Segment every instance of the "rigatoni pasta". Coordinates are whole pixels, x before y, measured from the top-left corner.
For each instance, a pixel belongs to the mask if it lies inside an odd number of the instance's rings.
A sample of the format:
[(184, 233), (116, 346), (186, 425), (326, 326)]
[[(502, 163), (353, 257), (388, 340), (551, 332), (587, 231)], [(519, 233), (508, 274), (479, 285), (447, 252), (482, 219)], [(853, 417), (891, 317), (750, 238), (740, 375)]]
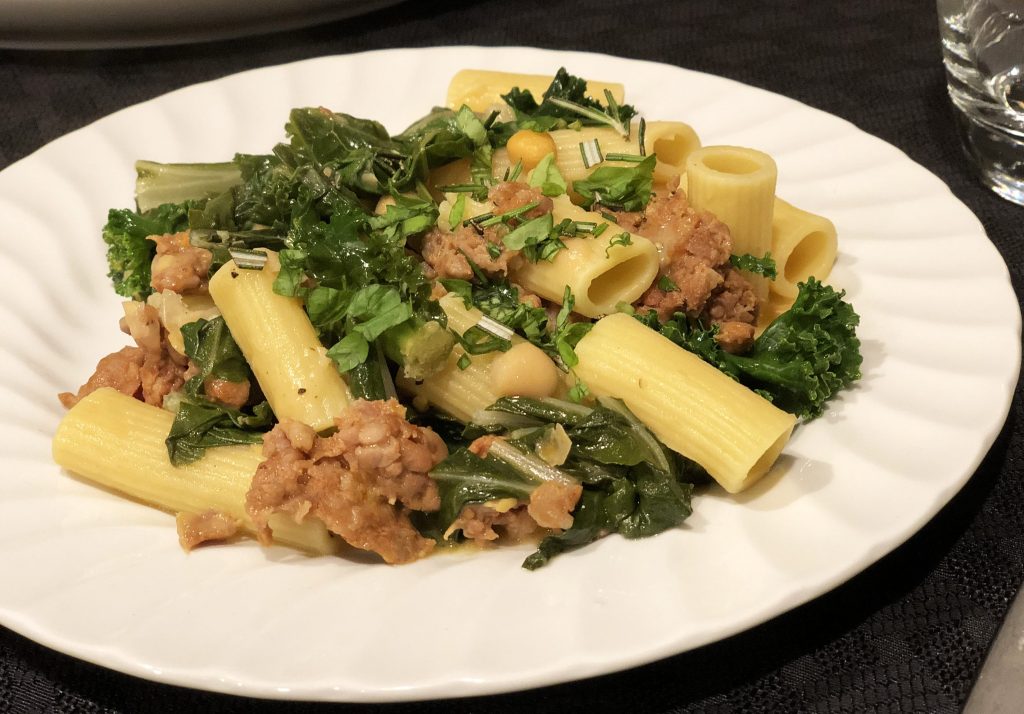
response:
[(798, 293), (798, 283), (804, 282), (812, 276), (820, 280), (828, 279), (837, 255), (837, 233), (834, 224), (826, 218), (795, 207), (783, 200), (775, 198), (772, 223), (772, 242), (771, 253), (776, 262), (778, 275), (771, 283), (771, 291), (790, 300), (795, 299)]
[(268, 261), (262, 270), (239, 269), (232, 260), (228, 262), (210, 279), (210, 293), (247, 360), (277, 417), (295, 419), (318, 430), (330, 428), (335, 417), (343, 412), (350, 400), (347, 386), (317, 336), (299, 300), (276, 294), (272, 287), (281, 266), (274, 252), (268, 252)]
[(662, 442), (700, 464), (731, 494), (744, 490), (766, 473), (783, 449), (796, 423), (796, 419), (693, 355), (627, 315), (619, 314), (602, 318), (576, 348), (580, 359), (576, 372), (593, 393), (621, 398), (634, 414), (649, 427)]
[[(760, 257), (769, 252), (772, 246), (772, 220), (777, 172), (774, 160), (765, 153), (748, 148), (731, 146), (707, 146), (690, 154), (685, 165), (689, 199), (695, 209), (712, 213), (730, 228), (733, 254), (748, 254)], [(764, 277), (747, 274), (761, 301), (768, 295), (768, 282)]]
[[(263, 458), (259, 445), (225, 447), (212, 450), (201, 462), (177, 467), (170, 463), (164, 441), (174, 417), (171, 412), (151, 406), (107, 388), (89, 394), (70, 410), (59, 425), (52, 444), (53, 458), (61, 466), (91, 481), (168, 512), (200, 513), (212, 509), (239, 520), (244, 531), (254, 534), (254, 528), (245, 510), (245, 499), (252, 477)], [(330, 554), (338, 551), (338, 542), (332, 538), (322, 523), (312, 518), (299, 525), (288, 518), (274, 517), (274, 540), (316, 554)]]
[[(616, 153), (634, 155), (640, 154), (640, 132), (638, 123), (634, 123), (627, 138), (611, 128), (597, 127), (585, 127), (578, 130), (566, 129), (549, 132), (555, 144), (557, 165), (563, 176), (569, 181), (580, 180), (590, 175), (599, 165), (587, 166), (582, 156), (580, 144), (596, 140), (603, 155)], [(685, 171), (687, 158), (700, 147), (700, 140), (692, 127), (681, 122), (667, 121), (645, 121), (644, 140), (644, 154), (658, 156), (653, 175), (656, 184), (662, 185)], [(607, 165), (616, 165), (622, 162), (609, 161)]]
[[(598, 317), (615, 311), (621, 303), (628, 304), (638, 299), (650, 286), (657, 275), (659, 262), (657, 249), (652, 242), (638, 235), (628, 233), (616, 225), (609, 223), (609, 227), (598, 237), (565, 239), (565, 249), (558, 252), (550, 262), (525, 263), (512, 272), (513, 279), (530, 291), (547, 299), (560, 302), (567, 285), (575, 298), (575, 310), (586, 317)], [(588, 212), (571, 203), (566, 195), (554, 198), (554, 221), (566, 219), (599, 223), (608, 222), (601, 215)]]

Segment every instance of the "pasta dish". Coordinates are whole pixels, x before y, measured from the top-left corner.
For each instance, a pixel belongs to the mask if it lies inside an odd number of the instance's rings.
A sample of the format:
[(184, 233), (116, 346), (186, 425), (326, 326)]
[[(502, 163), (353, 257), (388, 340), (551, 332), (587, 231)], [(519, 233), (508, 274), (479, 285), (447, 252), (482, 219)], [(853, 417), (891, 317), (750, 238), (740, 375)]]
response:
[(136, 208), (111, 210), (103, 232), (113, 287), (125, 299), (121, 327), (133, 343), (104, 357), (80, 389), (59, 395), (68, 410), (52, 442), (56, 463), (88, 480), (175, 514), (183, 548), (249, 535), (321, 555), (364, 549), (392, 564), (412, 562), (454, 543), (535, 543), (523, 566), (531, 569), (610, 534), (641, 539), (677, 526), (689, 516), (695, 488), (742, 492), (770, 471), (798, 423), (820, 417), (830, 399), (861, 377), (857, 314), (827, 280), (837, 253), (837, 231), (828, 219), (792, 205), (776, 195), (777, 168), (771, 156), (750, 147), (704, 146), (690, 125), (642, 117), (618, 84), (584, 80), (561, 69), (552, 77), (464, 69), (452, 78), (445, 103), (394, 136), (376, 121), (318, 107), (292, 110), (285, 140), (267, 153), (207, 164), (136, 163)]

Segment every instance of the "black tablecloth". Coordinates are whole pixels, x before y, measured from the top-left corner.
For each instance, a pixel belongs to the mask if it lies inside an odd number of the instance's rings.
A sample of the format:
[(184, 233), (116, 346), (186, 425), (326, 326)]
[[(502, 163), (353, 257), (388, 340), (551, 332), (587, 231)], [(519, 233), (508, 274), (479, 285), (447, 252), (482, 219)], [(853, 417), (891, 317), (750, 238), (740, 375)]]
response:
[[(629, 0), (582, 2), (488, 0), (484, 2), (407, 3), (360, 18), (302, 31), (193, 46), (96, 52), (0, 52), (0, 168), (55, 138), (118, 109), (192, 83), (250, 68), (310, 57), (379, 48), (455, 44), (520, 45), (597, 51), (665, 62), (720, 75), (778, 92), (839, 116), (897, 146), (948, 183), (956, 195), (977, 213), (1009, 266), (1019, 300), (1024, 276), (1024, 209), (1002, 201), (979, 184), (962, 155), (945, 92), (934, 3), (927, 0), (798, 1), (752, 3), (741, 0)], [(500, 697), (392, 706), (396, 711), (767, 711), (956, 711), (962, 706), (1010, 600), (1024, 577), (1021, 394), (1018, 388), (1007, 425), (971, 482), (933, 521), (901, 548), (830, 594), (740, 636), (645, 667), (593, 680)], [(138, 680), (74, 660), (0, 628), (0, 711), (115, 712), (158, 711), (319, 711), (320, 705), (267, 702), (202, 693)]]

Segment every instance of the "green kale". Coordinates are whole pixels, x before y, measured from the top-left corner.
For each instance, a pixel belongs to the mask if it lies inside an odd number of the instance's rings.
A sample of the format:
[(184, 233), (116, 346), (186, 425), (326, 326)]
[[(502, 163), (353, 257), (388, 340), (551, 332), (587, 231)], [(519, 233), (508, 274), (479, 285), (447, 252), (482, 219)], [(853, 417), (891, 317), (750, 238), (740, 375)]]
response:
[(640, 211), (647, 205), (652, 194), (654, 168), (656, 163), (656, 157), (652, 154), (640, 162), (630, 166), (601, 166), (596, 169), (586, 178), (573, 182), (573, 188), (583, 199), (583, 206), (589, 209), (597, 205), (604, 209), (624, 211)]
[(175, 419), (165, 441), (170, 461), (175, 467), (193, 462), (201, 458), (209, 448), (234, 445), (260, 443), (263, 433), (272, 424), (272, 413), (267, 402), (262, 402), (254, 407), (251, 414), (245, 414), (238, 410), (228, 408), (200, 397), (183, 394), (178, 401)]
[(714, 338), (717, 328), (705, 329), (682, 314), (677, 314), (662, 326), (651, 313), (636, 316), (641, 321), (770, 400), (778, 407), (807, 420), (820, 416), (827, 401), (860, 378), (862, 358), (856, 333), (859, 317), (850, 304), (843, 300), (846, 291), (838, 292), (813, 278), (799, 285), (799, 294), (791, 308), (775, 319), (755, 341), (751, 350), (743, 355), (729, 354), (716, 345)]
[(168, 406), (176, 407), (175, 419), (165, 441), (170, 461), (176, 466), (192, 462), (202, 457), (208, 448), (238, 444), (259, 443), (264, 432), (272, 424), (273, 416), (267, 401), (262, 401), (247, 412), (226, 407), (205, 397), (204, 382), (210, 377), (234, 382), (253, 381), (251, 371), (240, 349), (232, 337), (223, 318), (217, 317), (211, 320), (201, 319), (181, 327), (186, 353), (199, 372), (185, 384), (182, 391), (168, 397)]
[[(438, 482), (442, 500), (442, 510), (433, 523), (432, 533), (444, 533), (466, 505), (510, 497), (526, 502), (533, 489), (547, 478), (583, 484), (583, 493), (573, 513), (573, 525), (564, 532), (546, 537), (523, 564), (526, 569), (539, 568), (556, 555), (588, 544), (613, 532), (628, 538), (646, 537), (676, 526), (690, 515), (693, 485), (707, 476), (699, 466), (667, 450), (620, 400), (603, 399), (596, 409), (558, 399), (503, 398), (481, 413), (482, 424), (469, 426), (464, 434), (496, 433), (512, 440), (493, 442), (486, 460), (462, 449), (440, 464), (431, 474)], [(539, 462), (529, 446), (554, 425), (561, 424), (572, 444), (568, 460), (558, 469)]]
[[(585, 79), (569, 74), (564, 67), (559, 69), (538, 103), (529, 90), (514, 88), (501, 98), (514, 110), (516, 117), (515, 126), (517, 130), (522, 129), (541, 131), (564, 128), (571, 125), (594, 126), (606, 125), (611, 126), (624, 135), (628, 135), (629, 122), (636, 114), (636, 109), (629, 105), (618, 105), (610, 93), (606, 93), (607, 107), (598, 100), (586, 95), (587, 83)], [(499, 128), (495, 130), (506, 142), (510, 134), (507, 128)], [(501, 142), (494, 145), (505, 145)]]
[(541, 483), (529, 474), (490, 454), (484, 459), (465, 449), (456, 451), (432, 469), (430, 476), (437, 483), (441, 499), (441, 507), (435, 518), (442, 533), (457, 518), (466, 505), (505, 498), (528, 499), (530, 492)]
[(548, 319), (547, 312), (541, 307), (534, 307), (520, 301), (518, 288), (505, 279), (497, 278), (491, 279), (480, 273), (475, 283), (456, 279), (447, 279), (440, 281), (446, 289), (462, 298), (466, 307), (477, 307), (487, 316), (507, 327), (521, 334), (534, 343), (545, 338)]
[(151, 292), (151, 265), (155, 252), (155, 243), (147, 239), (148, 236), (176, 233), (187, 228), (189, 211), (193, 204), (183, 203), (179, 204), (165, 204), (141, 213), (127, 209), (111, 209), (102, 233), (107, 249), (108, 273), (118, 294), (136, 300), (144, 300)]
[(785, 410), (807, 419), (821, 416), (826, 401), (861, 377), (860, 342), (856, 335), (859, 317), (850, 304), (844, 301), (845, 291), (838, 292), (811, 277), (799, 286), (799, 293), (792, 307), (773, 321), (758, 338), (750, 352), (742, 356), (728, 355), (727, 362), (743, 383), (771, 394), (773, 403)]
[(185, 389), (194, 396), (200, 393), (206, 379), (215, 378), (233, 382), (243, 382), (251, 378), (252, 373), (244, 356), (231, 334), (223, 317), (218, 316), (210, 320), (202, 319), (183, 325), (181, 331), (184, 343), (185, 352), (197, 369), (197, 374), (186, 383)]

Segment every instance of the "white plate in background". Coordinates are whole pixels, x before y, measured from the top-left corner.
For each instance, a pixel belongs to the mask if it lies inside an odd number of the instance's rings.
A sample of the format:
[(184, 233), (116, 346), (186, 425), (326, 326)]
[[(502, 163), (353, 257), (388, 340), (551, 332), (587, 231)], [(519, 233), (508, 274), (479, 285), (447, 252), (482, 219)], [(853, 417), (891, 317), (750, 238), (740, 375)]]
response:
[(399, 0), (239, 0), (173, 0), (169, 2), (138, 0), (3, 0), (0, 4), (0, 48), (27, 49), (85, 49), (163, 45), (223, 39), (293, 29), (351, 17), (396, 4)]
[[(934, 176), (893, 147), (834, 117), (789, 99), (725, 79), (664, 65), (599, 55), (518, 48), (466, 47), (379, 51), (260, 69), (190, 87), (119, 112), (53, 142), (0, 173), (0, 208), (6, 240), (0, 241), (0, 325), (0, 573), (0, 623), (52, 648), (123, 672), (185, 686), (253, 696), (346, 701), (381, 701), (494, 693), (562, 682), (634, 666), (725, 638), (812, 599), (845, 581), (906, 540), (932, 517), (971, 476), (1005, 421), (1020, 363), (1020, 315), (1004, 264), (974, 215)], [(695, 513), (683, 527), (640, 542), (612, 536), (530, 573), (518, 567), (529, 549), (512, 547), (474, 556), (440, 555), (400, 568), (304, 557), (280, 548), (264, 550), (251, 543), (181, 552), (171, 517), (76, 481), (51, 463), (48, 443), (62, 413), (55, 394), (81, 384), (99, 357), (121, 346), (119, 300), (108, 284), (100, 230), (108, 208), (132, 204), (134, 159), (214, 162), (241, 152), (265, 152), (279, 139), (290, 107), (313, 104), (380, 119), (397, 131), (443, 100), (450, 75), (464, 66), (550, 74), (561, 64), (576, 74), (625, 83), (628, 97), (648, 117), (691, 122), (706, 144), (746, 144), (772, 153), (779, 166), (778, 193), (790, 202), (830, 217), (840, 230), (840, 257), (831, 282), (846, 289), (861, 318), (865, 379), (833, 404), (824, 417), (798, 430), (773, 473), (751, 491), (733, 499), (718, 491), (695, 498)]]

